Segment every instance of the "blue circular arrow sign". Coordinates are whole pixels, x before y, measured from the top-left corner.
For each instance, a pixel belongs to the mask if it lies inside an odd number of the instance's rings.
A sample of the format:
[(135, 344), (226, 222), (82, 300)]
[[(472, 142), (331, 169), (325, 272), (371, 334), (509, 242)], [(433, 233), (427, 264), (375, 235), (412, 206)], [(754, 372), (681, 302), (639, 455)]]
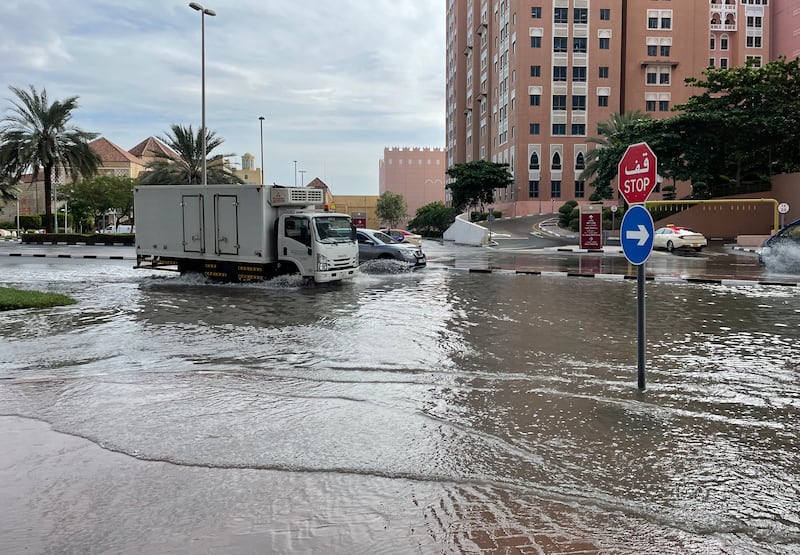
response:
[(632, 205), (625, 214), (622, 220), (620, 232), (620, 239), (624, 254), (629, 262), (634, 265), (643, 264), (648, 258), (652, 250), (654, 234), (654, 224), (650, 213), (641, 205)]

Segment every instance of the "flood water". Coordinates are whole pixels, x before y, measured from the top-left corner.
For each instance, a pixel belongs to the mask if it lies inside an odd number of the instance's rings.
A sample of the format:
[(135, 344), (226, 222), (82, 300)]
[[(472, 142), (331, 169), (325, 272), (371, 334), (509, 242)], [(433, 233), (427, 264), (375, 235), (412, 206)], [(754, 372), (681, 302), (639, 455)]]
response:
[(310, 288), (287, 279), (259, 285), (209, 285), (198, 280), (133, 270), (129, 261), (13, 260), (0, 264), (0, 284), (69, 293), (79, 303), (47, 310), (0, 312), (0, 531), (0, 552), (23, 553), (800, 553), (800, 287), (699, 285), (679, 282), (647, 283), (647, 391), (636, 388), (636, 283), (631, 281), (458, 272), (435, 263), (417, 273), (370, 272), (350, 284)]

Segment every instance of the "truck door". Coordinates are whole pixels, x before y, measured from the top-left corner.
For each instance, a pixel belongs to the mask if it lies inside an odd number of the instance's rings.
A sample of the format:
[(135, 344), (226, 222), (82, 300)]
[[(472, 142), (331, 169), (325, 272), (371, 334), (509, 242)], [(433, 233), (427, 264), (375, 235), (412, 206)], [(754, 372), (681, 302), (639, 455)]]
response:
[(182, 212), (183, 238), (183, 248), (184, 252), (188, 252), (205, 253), (204, 234), (203, 195), (199, 194), (197, 195), (183, 195), (181, 200)]
[(238, 219), (238, 199), (236, 195), (215, 195), (215, 254), (239, 254)]
[(302, 216), (286, 215), (281, 218), (282, 224), (278, 230), (279, 237), (278, 254), (279, 259), (293, 261), (302, 275), (306, 276), (314, 274), (311, 222), (309, 218)]

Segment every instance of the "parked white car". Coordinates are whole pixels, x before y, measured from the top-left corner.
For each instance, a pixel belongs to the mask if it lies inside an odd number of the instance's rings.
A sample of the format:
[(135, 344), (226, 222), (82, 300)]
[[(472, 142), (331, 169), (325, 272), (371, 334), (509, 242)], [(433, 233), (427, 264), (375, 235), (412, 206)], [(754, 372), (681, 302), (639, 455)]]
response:
[(122, 224), (118, 225), (113, 225), (113, 224), (105, 227), (100, 233), (109, 233), (113, 234), (115, 233), (124, 234), (135, 233), (135, 226)]
[(655, 231), (653, 243), (653, 248), (661, 248), (671, 252), (675, 249), (684, 248), (691, 248), (698, 252), (707, 246), (707, 239), (701, 234), (686, 228), (670, 224)]

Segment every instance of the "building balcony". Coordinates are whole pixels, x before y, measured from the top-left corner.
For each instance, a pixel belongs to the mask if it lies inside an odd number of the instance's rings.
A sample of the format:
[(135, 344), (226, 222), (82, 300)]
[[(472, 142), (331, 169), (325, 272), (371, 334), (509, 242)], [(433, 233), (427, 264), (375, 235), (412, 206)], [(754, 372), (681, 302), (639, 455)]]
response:
[(713, 31), (737, 31), (737, 23), (724, 23), (726, 24), (718, 23), (711, 23), (709, 28)]
[(678, 66), (680, 62), (673, 60), (650, 59), (652, 60), (644, 60), (640, 61), (640, 66), (648, 66), (652, 65), (657, 66), (666, 66), (668, 65), (674, 68)]

